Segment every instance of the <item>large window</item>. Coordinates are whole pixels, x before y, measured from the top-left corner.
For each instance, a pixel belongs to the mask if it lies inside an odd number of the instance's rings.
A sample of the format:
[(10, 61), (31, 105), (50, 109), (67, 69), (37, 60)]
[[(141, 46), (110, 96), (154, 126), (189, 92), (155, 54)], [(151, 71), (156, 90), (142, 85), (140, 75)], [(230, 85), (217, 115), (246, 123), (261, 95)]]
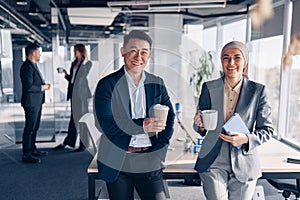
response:
[(223, 29), (222, 42), (224, 45), (229, 42), (234, 40), (244, 42), (245, 44), (246, 40), (246, 27), (247, 23), (246, 19), (243, 19), (229, 24), (223, 25)]
[(300, 142), (300, 78), (299, 80), (300, 74), (300, 56), (298, 55), (293, 57), (293, 61), (292, 63), (290, 77), (289, 76), (290, 84), (290, 89), (288, 93), (289, 94), (288, 107), (287, 128), (286, 134), (283, 136), (290, 140), (299, 144)]
[(262, 83), (266, 85), (267, 92), (272, 109), (272, 118), (275, 131), (278, 127), (278, 115), (279, 103), (280, 81), (280, 68), (281, 64), (283, 40), (283, 36), (281, 35), (257, 40), (252, 41), (250, 47), (251, 45), (250, 52), (250, 61), (249, 65), (250, 79), (253, 79), (258, 82)]
[(217, 45), (217, 28), (215, 27), (211, 27), (213, 28), (208, 28), (203, 30), (203, 38), (202, 42), (203, 42), (202, 46), (205, 51), (216, 51)]

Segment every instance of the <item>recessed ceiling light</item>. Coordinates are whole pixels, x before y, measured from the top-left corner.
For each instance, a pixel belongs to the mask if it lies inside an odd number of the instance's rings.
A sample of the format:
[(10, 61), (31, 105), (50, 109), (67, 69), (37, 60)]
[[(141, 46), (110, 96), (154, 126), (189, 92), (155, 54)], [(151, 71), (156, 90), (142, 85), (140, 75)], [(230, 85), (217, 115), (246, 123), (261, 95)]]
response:
[(104, 31), (104, 34), (110, 34), (110, 31)]
[(38, 15), (37, 10), (36, 4), (32, 1), (30, 4), (29, 9), (29, 13), (27, 13), (31, 16), (37, 16)]
[(26, 6), (28, 4), (27, 0), (17, 0), (16, 3), (18, 5), (22, 6)]
[(126, 25), (126, 23), (119, 23), (119, 26), (123, 26), (122, 27)]
[(46, 23), (42, 23), (44, 24), (39, 24), (41, 25), (39, 26), (44, 28), (48, 26), (48, 24)]
[(33, 16), (37, 16), (39, 14), (35, 12), (29, 12), (28, 15)]
[(116, 29), (112, 26), (108, 27), (109, 30), (113, 30)]

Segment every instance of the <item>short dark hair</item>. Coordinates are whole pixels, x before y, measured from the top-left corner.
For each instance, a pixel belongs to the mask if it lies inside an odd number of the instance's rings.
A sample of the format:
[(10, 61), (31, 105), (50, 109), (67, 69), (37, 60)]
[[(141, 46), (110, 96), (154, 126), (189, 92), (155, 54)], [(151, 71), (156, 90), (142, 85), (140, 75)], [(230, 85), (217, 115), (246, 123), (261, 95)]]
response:
[(39, 45), (34, 43), (32, 43), (28, 44), (25, 48), (25, 54), (27, 58), (31, 53), (41, 47)]
[(147, 41), (149, 44), (151, 49), (152, 44), (152, 40), (150, 36), (143, 31), (137, 30), (133, 30), (131, 31), (130, 32), (130, 33), (124, 36), (123, 47), (125, 47), (128, 43), (130, 39), (138, 39)]

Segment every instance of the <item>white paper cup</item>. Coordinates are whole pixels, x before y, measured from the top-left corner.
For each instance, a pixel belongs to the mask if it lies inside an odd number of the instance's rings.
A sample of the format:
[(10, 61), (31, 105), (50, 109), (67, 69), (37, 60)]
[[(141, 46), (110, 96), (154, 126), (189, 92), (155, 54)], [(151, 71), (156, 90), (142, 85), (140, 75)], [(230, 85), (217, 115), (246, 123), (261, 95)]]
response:
[(218, 119), (218, 111), (216, 110), (203, 110), (202, 113), (202, 119), (204, 127), (207, 130), (215, 130), (217, 125)]
[(158, 104), (157, 104), (153, 106), (153, 115), (154, 117), (159, 119), (159, 120), (163, 121), (164, 125), (166, 123), (169, 109), (169, 107), (164, 105)]

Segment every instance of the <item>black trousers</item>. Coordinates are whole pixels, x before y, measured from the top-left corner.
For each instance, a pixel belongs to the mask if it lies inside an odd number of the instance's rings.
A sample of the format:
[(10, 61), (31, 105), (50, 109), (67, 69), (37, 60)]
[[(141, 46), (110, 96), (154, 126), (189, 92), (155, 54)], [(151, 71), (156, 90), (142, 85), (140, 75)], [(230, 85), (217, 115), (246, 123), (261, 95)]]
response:
[[(72, 99), (71, 97), (71, 114), (69, 123), (68, 128), (68, 132), (66, 137), (64, 140), (63, 144), (73, 147), (75, 147), (76, 143), (77, 136), (79, 131), (80, 131), (81, 134), (83, 134), (87, 135), (87, 128), (85, 127), (81, 127), (81, 129), (82, 130), (77, 130), (80, 117), (81, 117), (86, 113), (88, 112), (88, 105), (86, 104), (82, 105), (82, 101), (81, 101), (77, 99)], [(80, 144), (79, 148), (85, 148), (86, 143), (85, 145), (80, 139)], [(84, 106), (83, 110), (82, 107), (82, 106)]]
[(109, 195), (110, 200), (134, 200), (134, 188), (135, 188), (141, 200), (165, 200), (166, 196), (164, 190), (163, 180), (162, 175), (162, 170), (156, 170), (156, 171), (144, 173), (136, 173), (120, 172), (120, 174), (116, 181), (112, 183), (106, 182), (106, 184)]
[(31, 154), (35, 149), (36, 151), (36, 144), (35, 146), (37, 131), (38, 129), (40, 124), (41, 114), (42, 109), (42, 105), (38, 106), (30, 107), (23, 107), (25, 114), (25, 125), (23, 133), (23, 138), (22, 142), (23, 148), (23, 154), (26, 155), (31, 155)]
[(77, 136), (77, 131), (74, 121), (72, 108), (71, 110), (71, 114), (69, 123), (68, 128), (68, 132), (66, 138), (65, 138), (63, 143), (72, 147), (75, 147)]

